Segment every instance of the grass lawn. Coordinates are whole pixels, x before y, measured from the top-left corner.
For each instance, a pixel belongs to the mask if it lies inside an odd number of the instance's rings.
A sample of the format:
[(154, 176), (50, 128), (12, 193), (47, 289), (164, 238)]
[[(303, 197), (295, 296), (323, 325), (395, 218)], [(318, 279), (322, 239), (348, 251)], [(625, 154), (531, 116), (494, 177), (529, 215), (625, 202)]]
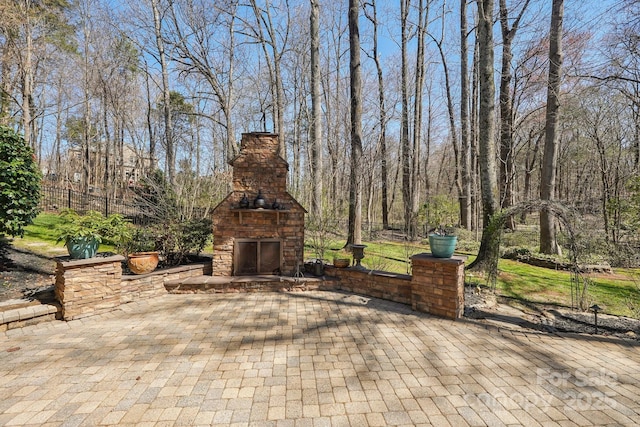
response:
[[(567, 306), (571, 306), (571, 278), (569, 272), (553, 270), (532, 266), (512, 260), (500, 260), (499, 265), (500, 272), (497, 285), (500, 294), (524, 301), (558, 304)], [(635, 304), (640, 304), (640, 271), (628, 269), (615, 269), (613, 274), (591, 274), (586, 276), (590, 281), (588, 288), (588, 305), (597, 304), (604, 309), (604, 313), (627, 316), (634, 315), (627, 303), (635, 301)]]
[[(57, 214), (45, 213), (40, 213), (29, 226), (25, 227), (24, 237), (16, 237), (10, 241), (14, 247), (28, 250), (46, 256), (54, 256), (67, 255), (68, 252), (63, 242), (57, 242), (57, 235), (56, 226), (62, 222), (60, 218)], [(101, 244), (99, 248), (99, 252), (109, 252), (114, 251), (114, 246), (106, 244)]]

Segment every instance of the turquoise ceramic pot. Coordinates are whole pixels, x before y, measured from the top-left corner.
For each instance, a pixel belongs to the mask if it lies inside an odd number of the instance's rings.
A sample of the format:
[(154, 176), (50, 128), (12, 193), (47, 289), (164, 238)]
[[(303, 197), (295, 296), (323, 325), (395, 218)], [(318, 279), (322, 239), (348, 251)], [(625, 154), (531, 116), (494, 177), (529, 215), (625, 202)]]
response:
[(67, 240), (66, 244), (70, 257), (74, 259), (85, 259), (94, 257), (96, 255), (99, 244), (97, 240), (93, 237), (78, 237)]
[(457, 240), (457, 236), (443, 236), (432, 234), (429, 237), (429, 243), (431, 250), (433, 256), (437, 258), (450, 258), (453, 254), (456, 246)]

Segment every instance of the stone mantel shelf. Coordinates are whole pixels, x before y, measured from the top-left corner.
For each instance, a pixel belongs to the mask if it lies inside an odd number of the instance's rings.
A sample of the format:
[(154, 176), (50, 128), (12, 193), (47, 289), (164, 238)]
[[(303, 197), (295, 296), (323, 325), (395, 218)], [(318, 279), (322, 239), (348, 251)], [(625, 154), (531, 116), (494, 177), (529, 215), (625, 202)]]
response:
[(238, 213), (239, 217), (240, 224), (243, 224), (243, 214), (247, 213), (250, 214), (276, 214), (276, 219), (278, 226), (280, 223), (280, 215), (281, 213), (285, 214), (289, 212), (289, 210), (285, 210), (267, 209), (266, 208), (260, 209), (253, 209), (249, 208), (245, 209), (241, 208), (232, 208), (231, 211), (232, 212)]

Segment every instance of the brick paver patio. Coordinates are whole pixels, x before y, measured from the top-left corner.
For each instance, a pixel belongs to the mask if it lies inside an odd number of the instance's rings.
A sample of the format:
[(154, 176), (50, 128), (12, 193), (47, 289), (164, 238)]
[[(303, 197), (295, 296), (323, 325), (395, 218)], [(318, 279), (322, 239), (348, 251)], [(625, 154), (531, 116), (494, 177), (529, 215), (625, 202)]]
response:
[(53, 322), (0, 334), (0, 425), (131, 425), (142, 426), (187, 425), (301, 425), (306, 426), (463, 425), (640, 425), (640, 347), (622, 340), (503, 331), (466, 321), (454, 322), (417, 313), (400, 304), (335, 292), (302, 292), (207, 295), (168, 295), (148, 301), (126, 305), (116, 312), (69, 322)]

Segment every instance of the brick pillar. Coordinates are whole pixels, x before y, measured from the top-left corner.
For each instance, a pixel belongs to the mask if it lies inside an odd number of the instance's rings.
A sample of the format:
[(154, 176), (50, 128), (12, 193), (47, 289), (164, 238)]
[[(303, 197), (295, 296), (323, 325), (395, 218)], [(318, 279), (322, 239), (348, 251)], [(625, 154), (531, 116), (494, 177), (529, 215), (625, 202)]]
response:
[(412, 256), (412, 280), (411, 284), (412, 292), (411, 302), (413, 310), (420, 311), (455, 320), (461, 317), (464, 311), (464, 263), (467, 257), (459, 256), (454, 256), (450, 258), (437, 258), (427, 253), (423, 253)]
[(62, 314), (64, 321), (88, 316), (108, 311), (120, 305), (122, 269), (121, 263), (125, 258), (120, 255), (105, 257), (97, 257), (80, 260), (70, 260), (65, 257), (56, 259), (56, 275), (55, 292), (56, 298), (62, 306)]

